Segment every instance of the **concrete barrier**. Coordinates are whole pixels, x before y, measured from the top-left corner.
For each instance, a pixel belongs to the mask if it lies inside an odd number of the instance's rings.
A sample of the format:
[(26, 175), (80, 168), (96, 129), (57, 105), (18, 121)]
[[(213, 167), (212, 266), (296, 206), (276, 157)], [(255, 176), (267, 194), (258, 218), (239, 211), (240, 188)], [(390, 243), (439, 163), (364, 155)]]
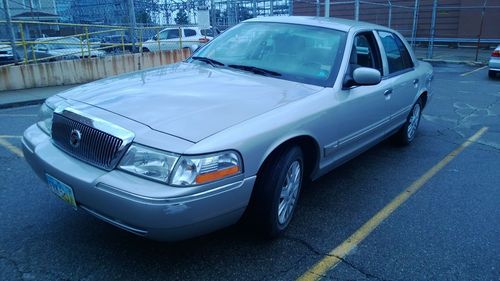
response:
[(185, 59), (190, 56), (190, 49), (184, 49), (182, 50), (156, 52), (150, 52), (139, 54), (128, 54), (78, 60), (70, 60), (33, 64), (0, 67), (0, 91), (24, 89), (39, 87), (56, 86), (78, 84), (84, 83), (120, 74), (163, 65), (175, 63)]

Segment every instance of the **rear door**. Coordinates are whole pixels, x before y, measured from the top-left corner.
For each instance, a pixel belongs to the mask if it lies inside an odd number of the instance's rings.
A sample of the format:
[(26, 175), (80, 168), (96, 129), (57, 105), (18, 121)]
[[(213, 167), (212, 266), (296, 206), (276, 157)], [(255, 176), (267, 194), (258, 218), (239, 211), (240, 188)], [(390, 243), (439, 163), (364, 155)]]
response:
[(175, 29), (167, 29), (161, 32), (160, 34), (160, 38), (161, 50), (172, 50), (180, 48), (179, 42), (180, 38), (181, 32), (178, 28), (173, 28)]
[(198, 35), (196, 29), (192, 28), (184, 28), (184, 33), (183, 44), (184, 42), (185, 46), (189, 46), (194, 44), (198, 44), (198, 41), (201, 36)]
[(415, 70), (414, 63), (407, 48), (399, 36), (394, 33), (386, 31), (378, 31), (379, 40), (382, 56), (384, 63), (384, 75), (383, 80), (392, 86), (386, 89), (384, 93), (388, 101), (388, 108), (390, 112), (391, 118), (389, 126), (393, 129), (404, 123), (413, 105), (413, 101), (418, 91), (420, 81)]

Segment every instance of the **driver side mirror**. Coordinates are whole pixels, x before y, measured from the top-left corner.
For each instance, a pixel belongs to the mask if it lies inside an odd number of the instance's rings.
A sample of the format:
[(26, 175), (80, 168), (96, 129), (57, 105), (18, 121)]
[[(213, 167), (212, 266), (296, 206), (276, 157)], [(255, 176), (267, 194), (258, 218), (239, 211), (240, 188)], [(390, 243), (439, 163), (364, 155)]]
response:
[(155, 41), (158, 41), (158, 35), (154, 35), (152, 39)]
[(362, 67), (355, 69), (353, 72), (353, 79), (357, 85), (375, 85), (380, 83), (381, 79), (381, 74), (378, 70), (371, 68), (363, 67)]
[(347, 75), (344, 84), (344, 88), (349, 88), (353, 86), (361, 86), (376, 85), (380, 83), (381, 79), (381, 75), (380, 71), (372, 68), (364, 67), (360, 67), (353, 70), (352, 75)]

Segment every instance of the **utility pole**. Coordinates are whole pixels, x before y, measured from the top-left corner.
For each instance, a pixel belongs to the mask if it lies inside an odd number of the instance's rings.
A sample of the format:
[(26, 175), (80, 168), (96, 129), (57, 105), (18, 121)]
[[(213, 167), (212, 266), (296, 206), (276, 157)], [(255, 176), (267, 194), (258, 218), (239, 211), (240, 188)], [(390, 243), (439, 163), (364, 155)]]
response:
[(419, 0), (415, 0), (414, 10), (413, 17), (413, 22), (411, 40), (411, 45), (414, 49), (415, 47), (416, 41), (416, 37), (418, 25), (418, 15), (420, 7), (419, 4)]
[(130, 38), (132, 45), (132, 53), (136, 52), (136, 28), (137, 30), (136, 17), (134, 4), (134, 0), (128, 0), (129, 19), (130, 25)]
[(216, 12), (214, 0), (210, 0), (210, 8), (211, 6), (210, 13), (211, 22), (213, 37), (215, 37), (217, 36), (216, 31), (216, 17), (215, 12)]
[(355, 21), (359, 21), (360, 4), (360, 1), (359, 0), (355, 0), (355, 4), (354, 2), (355, 8), (355, 13), (354, 17)]
[(11, 16), (10, 11), (9, 4), (8, 0), (3, 0), (3, 3), (4, 11), (7, 23), (7, 27), (9, 34), (12, 51), (13, 55), (14, 61), (17, 65), (18, 61), (18, 55), (16, 50), (15, 37), (13, 28), (11, 20)]
[(432, 15), (431, 21), (430, 36), (430, 41), (428, 47), (427, 57), (428, 59), (432, 59), (433, 55), (434, 41), (435, 33), (436, 17), (438, 0), (434, 0), (433, 2)]
[(476, 63), (478, 60), (479, 51), (481, 39), (483, 27), (484, 21), (484, 17), (487, 1), (488, 0), (485, 0), (483, 6), (481, 13), (481, 18), (479, 31), (477, 43), (475, 58)]

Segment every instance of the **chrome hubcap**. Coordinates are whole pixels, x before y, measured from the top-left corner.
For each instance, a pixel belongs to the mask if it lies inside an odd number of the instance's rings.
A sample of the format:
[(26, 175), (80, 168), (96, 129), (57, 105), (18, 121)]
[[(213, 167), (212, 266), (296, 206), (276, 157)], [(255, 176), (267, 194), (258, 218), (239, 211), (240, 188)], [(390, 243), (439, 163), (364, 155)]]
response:
[(414, 107), (410, 118), (409, 123), (407, 130), (407, 135), (410, 140), (414, 138), (418, 125), (419, 125), (420, 117), (421, 110), (420, 105), (418, 102)]
[(278, 207), (278, 219), (280, 224), (285, 224), (289, 219), (292, 213), (296, 203), (298, 192), (300, 188), (302, 172), (301, 171), (301, 165), (299, 161), (294, 161), (290, 166), (286, 174), (286, 177), (281, 190), (279, 206)]

